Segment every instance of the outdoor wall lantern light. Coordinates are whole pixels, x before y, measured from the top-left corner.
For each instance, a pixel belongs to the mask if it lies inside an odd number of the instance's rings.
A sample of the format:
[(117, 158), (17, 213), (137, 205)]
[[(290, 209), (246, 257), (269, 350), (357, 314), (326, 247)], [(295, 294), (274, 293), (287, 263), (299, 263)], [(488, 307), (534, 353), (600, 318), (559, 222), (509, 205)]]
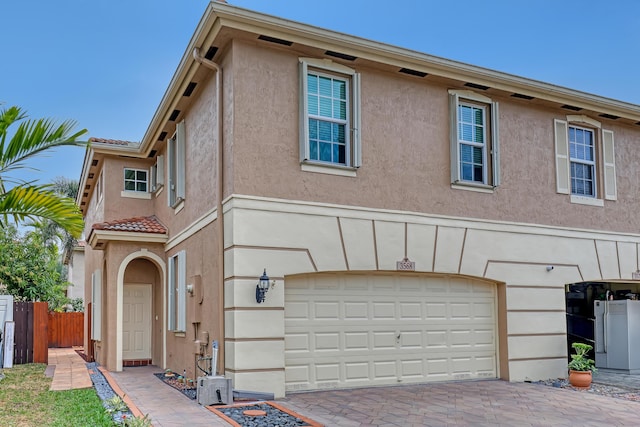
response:
[(256, 286), (256, 299), (257, 303), (261, 303), (265, 301), (266, 293), (268, 292), (270, 285), (270, 280), (266, 272), (266, 267), (263, 273), (258, 282)]

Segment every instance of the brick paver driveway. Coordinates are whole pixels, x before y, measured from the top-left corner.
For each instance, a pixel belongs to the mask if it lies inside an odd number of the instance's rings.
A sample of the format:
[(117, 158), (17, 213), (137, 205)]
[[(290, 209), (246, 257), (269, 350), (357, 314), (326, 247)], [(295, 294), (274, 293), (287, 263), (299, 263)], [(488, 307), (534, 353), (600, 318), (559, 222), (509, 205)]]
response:
[(568, 389), (555, 388), (538, 384), (512, 383), (498, 380), (461, 382), (317, 392), (290, 394), (280, 403), (305, 416), (331, 427), (358, 427), (399, 426), (403, 427), (442, 426), (597, 426), (640, 426), (640, 403)]

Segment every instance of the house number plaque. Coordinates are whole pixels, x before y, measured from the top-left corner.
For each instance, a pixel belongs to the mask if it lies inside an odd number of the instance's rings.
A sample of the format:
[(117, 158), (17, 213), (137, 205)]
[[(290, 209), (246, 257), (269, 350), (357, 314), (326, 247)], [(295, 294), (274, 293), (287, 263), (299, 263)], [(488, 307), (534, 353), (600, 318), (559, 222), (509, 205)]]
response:
[(415, 262), (411, 261), (406, 257), (401, 261), (397, 261), (397, 270), (402, 271), (415, 271)]

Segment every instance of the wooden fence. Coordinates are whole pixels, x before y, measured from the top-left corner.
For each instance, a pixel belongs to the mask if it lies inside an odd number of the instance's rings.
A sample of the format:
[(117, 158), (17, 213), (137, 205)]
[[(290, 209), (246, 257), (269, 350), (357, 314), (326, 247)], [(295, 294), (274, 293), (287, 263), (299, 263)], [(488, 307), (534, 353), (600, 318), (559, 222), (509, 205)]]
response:
[(53, 348), (83, 346), (84, 313), (80, 312), (50, 312), (48, 319), (48, 347)]
[(13, 310), (15, 326), (14, 349), (14, 364), (39, 363), (48, 363), (48, 304), (45, 302), (14, 302), (14, 306)]

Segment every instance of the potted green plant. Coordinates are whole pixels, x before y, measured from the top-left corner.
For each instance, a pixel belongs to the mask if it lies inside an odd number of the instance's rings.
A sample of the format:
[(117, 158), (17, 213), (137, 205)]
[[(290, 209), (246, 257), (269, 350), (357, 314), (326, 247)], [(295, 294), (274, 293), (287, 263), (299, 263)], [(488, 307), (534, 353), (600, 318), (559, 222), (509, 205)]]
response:
[(588, 388), (592, 381), (592, 374), (598, 369), (596, 369), (594, 360), (588, 357), (588, 352), (594, 348), (590, 344), (576, 342), (571, 345), (576, 354), (571, 354), (571, 360), (568, 364), (569, 372), (569, 381), (572, 386), (582, 388)]

